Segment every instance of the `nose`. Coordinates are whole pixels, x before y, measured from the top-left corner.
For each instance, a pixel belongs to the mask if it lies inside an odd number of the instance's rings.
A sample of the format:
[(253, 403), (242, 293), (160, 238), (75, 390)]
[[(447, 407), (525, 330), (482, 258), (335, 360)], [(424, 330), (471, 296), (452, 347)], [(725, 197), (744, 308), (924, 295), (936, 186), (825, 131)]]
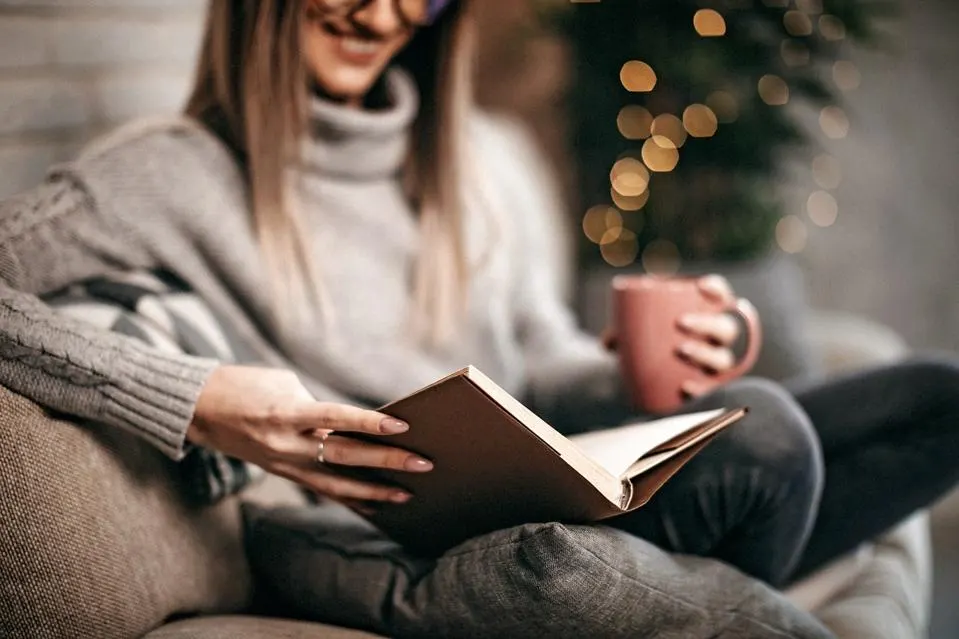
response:
[(352, 16), (353, 22), (367, 30), (372, 34), (380, 36), (390, 35), (406, 27), (399, 14), (395, 0), (371, 0), (362, 5)]

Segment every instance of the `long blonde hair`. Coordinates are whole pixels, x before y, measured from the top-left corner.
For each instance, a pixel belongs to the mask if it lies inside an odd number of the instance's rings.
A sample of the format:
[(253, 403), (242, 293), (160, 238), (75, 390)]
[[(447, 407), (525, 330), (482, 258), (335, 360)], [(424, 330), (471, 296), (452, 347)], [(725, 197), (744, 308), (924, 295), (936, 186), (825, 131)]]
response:
[[(320, 307), (327, 317), (321, 275), (288, 183), (288, 169), (298, 161), (301, 136), (305, 133), (309, 81), (300, 50), (303, 0), (212, 0), (195, 82), (185, 113), (203, 124), (233, 151), (247, 178), (254, 226), (276, 295), (277, 316), (281, 321), (304, 308)], [(463, 238), (464, 212), (462, 171), (467, 113), (472, 106), (471, 65), (473, 57), (472, 21), (464, 1), (454, 2), (436, 24), (420, 30), (394, 63), (406, 68), (417, 81), (422, 105), (414, 126), (412, 150), (407, 173), (410, 197), (419, 212), (423, 246), (416, 267), (413, 295), (413, 324), (419, 335), (438, 345), (451, 336), (465, 307), (469, 273)]]

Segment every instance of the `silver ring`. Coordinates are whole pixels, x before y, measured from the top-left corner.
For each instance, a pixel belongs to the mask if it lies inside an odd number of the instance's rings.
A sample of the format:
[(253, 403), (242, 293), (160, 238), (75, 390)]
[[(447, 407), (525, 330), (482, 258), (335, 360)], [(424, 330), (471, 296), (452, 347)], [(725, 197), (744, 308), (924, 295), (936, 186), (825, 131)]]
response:
[(326, 440), (333, 431), (327, 431), (322, 434), (318, 443), (317, 451), (316, 456), (316, 460), (318, 464), (325, 464), (325, 452)]

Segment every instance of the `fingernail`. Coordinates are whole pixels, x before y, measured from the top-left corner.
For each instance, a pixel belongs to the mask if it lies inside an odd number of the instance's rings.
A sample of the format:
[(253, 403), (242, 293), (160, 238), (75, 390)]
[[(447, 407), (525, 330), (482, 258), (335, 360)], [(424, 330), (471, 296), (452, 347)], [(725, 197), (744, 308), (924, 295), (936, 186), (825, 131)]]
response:
[(681, 316), (677, 322), (678, 326), (684, 329), (690, 329), (692, 323), (688, 316)]
[(687, 342), (680, 344), (678, 351), (684, 355), (691, 355), (693, 351), (692, 345)]
[(409, 430), (409, 425), (399, 420), (392, 418), (384, 418), (380, 424), (381, 431), (387, 434), (398, 434), (403, 433)]
[(427, 460), (420, 458), (410, 457), (405, 461), (404, 466), (405, 470), (413, 472), (426, 472), (431, 471), (434, 467), (433, 463)]
[(412, 498), (411, 494), (403, 492), (398, 492), (400, 493), (395, 493), (390, 496), (390, 501), (394, 503), (406, 503)]

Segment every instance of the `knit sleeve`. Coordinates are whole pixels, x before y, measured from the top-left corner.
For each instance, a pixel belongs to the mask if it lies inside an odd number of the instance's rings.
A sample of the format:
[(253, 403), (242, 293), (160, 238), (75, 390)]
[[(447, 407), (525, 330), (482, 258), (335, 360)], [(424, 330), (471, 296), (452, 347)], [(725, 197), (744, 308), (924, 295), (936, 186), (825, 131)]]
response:
[(515, 285), (516, 328), (522, 345), (527, 374), (527, 401), (532, 409), (560, 430), (568, 433), (622, 422), (631, 415), (615, 356), (605, 349), (598, 338), (581, 330), (564, 294), (564, 280), (573, 267), (565, 245), (559, 192), (546, 162), (530, 141), (521, 136), (512, 151), (523, 167), (523, 183), (513, 190), (511, 209), (523, 211), (515, 231), (516, 260), (519, 265)]
[(0, 202), (0, 384), (50, 409), (74, 416), (123, 428), (147, 440), (173, 459), (182, 456), (187, 431), (199, 393), (216, 361), (160, 353), (143, 344), (56, 313), (38, 297), (80, 281), (112, 271), (156, 266), (151, 255), (134, 234), (103, 218), (90, 194), (78, 178), (63, 170), (34, 190)]

